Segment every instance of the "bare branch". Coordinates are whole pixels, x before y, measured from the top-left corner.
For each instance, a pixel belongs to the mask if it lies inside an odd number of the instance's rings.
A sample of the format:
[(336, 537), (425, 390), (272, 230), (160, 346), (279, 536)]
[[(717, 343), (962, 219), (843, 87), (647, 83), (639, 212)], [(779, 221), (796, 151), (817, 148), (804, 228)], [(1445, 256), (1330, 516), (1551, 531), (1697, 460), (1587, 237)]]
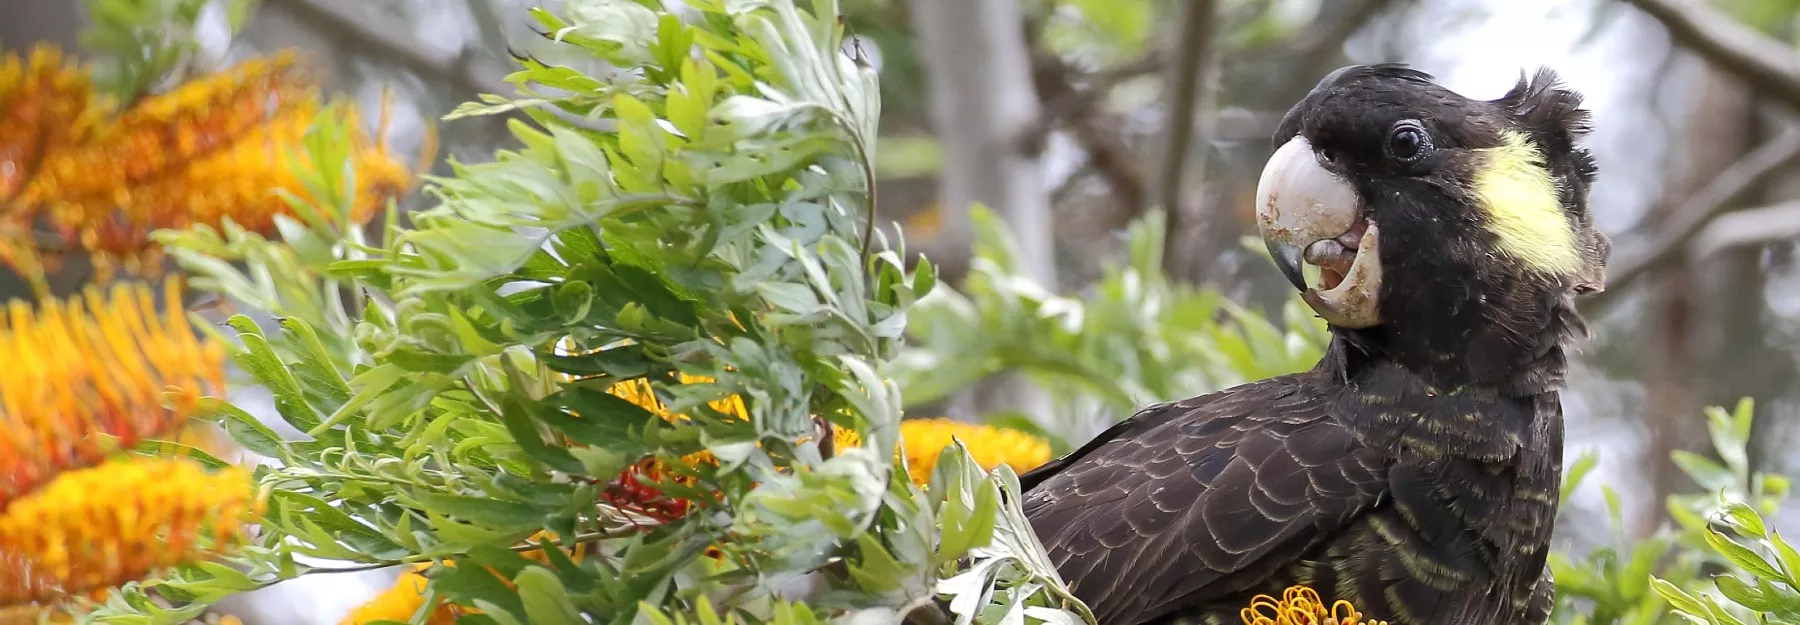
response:
[(1273, 135), (1283, 116), (1283, 112), (1253, 110), (1239, 107), (1221, 109), (1216, 115), (1214, 132), (1217, 139), (1223, 141), (1239, 141), (1256, 140), (1267, 141)]
[[(1034, 49), (1032, 56), (1033, 82), (1040, 100), (1055, 106), (1070, 107), (1060, 112), (1046, 111), (1035, 126), (1027, 130), (1026, 141), (1019, 147), (1029, 153), (1042, 151), (1042, 143), (1059, 119), (1064, 122), (1069, 133), (1087, 154), (1087, 168), (1100, 175), (1112, 191), (1111, 218), (1102, 220), (1109, 224), (1128, 220), (1142, 210), (1145, 201), (1147, 181), (1140, 158), (1122, 138), (1115, 116), (1104, 112), (1097, 104), (1120, 79), (1100, 78), (1084, 90), (1076, 88), (1076, 71), (1055, 54), (1038, 48), (1037, 28), (1027, 28), (1027, 41)], [(1154, 67), (1153, 56), (1120, 68), (1127, 71), (1111, 75), (1142, 74), (1131, 67)], [(1041, 132), (1045, 134), (1034, 136), (1030, 133)]]
[(1608, 290), (1586, 298), (1590, 306), (1599, 306), (1621, 290), (1622, 286), (1653, 270), (1685, 257), (1686, 248), (1710, 221), (1731, 209), (1733, 201), (1770, 174), (1795, 161), (1800, 155), (1800, 130), (1790, 128), (1763, 144), (1723, 171), (1675, 208), (1658, 232), (1649, 237), (1649, 242), (1635, 247), (1636, 253), (1624, 254), (1628, 261), (1609, 263)]
[[(1061, 87), (1053, 97), (1045, 85), (1040, 84), (1039, 92), (1045, 103), (1043, 110), (1036, 122), (1021, 132), (1018, 141), (1028, 151), (1038, 151), (1050, 133), (1064, 120), (1082, 117), (1097, 109), (1102, 101), (1120, 84), (1154, 73), (1163, 67), (1163, 55), (1160, 50), (1151, 52), (1136, 60), (1089, 75), (1079, 89), (1074, 85), (1077, 81), (1072, 70), (1048, 52), (1039, 52), (1034, 59), (1037, 73), (1041, 74), (1048, 69), (1043, 63), (1055, 62)], [(1036, 34), (1034, 29), (1027, 34), (1034, 39)]]
[(360, 48), (373, 58), (391, 60), (422, 76), (444, 81), (457, 90), (469, 94), (505, 94), (511, 91), (497, 72), (481, 72), (469, 50), (443, 51), (434, 50), (405, 35), (410, 29), (385, 16), (369, 11), (365, 3), (354, 0), (271, 0), (272, 4), (282, 6), (323, 33), (335, 35), (347, 44)]
[(1168, 140), (1159, 176), (1157, 202), (1166, 211), (1180, 211), (1183, 177), (1189, 148), (1193, 143), (1198, 117), (1207, 113), (1196, 110), (1201, 103), (1201, 89), (1207, 82), (1203, 73), (1209, 69), (1211, 57), (1215, 52), (1214, 40), (1216, 11), (1214, 0), (1191, 0), (1182, 3), (1181, 26), (1175, 35), (1177, 47), (1170, 80), (1169, 119), (1166, 129)]
[(1285, 46), (1287, 52), (1283, 55), (1303, 60), (1310, 71), (1301, 73), (1304, 77), (1324, 73), (1317, 65), (1337, 56), (1341, 48), (1358, 32), (1370, 22), (1400, 0), (1362, 0), (1341, 19), (1329, 20), (1319, 22)]
[(1763, 207), (1738, 210), (1717, 217), (1697, 234), (1686, 248), (1689, 262), (1701, 260), (1735, 247), (1768, 243), (1800, 237), (1800, 199)]
[(1661, 23), (1678, 44), (1695, 52), (1713, 64), (1733, 74), (1753, 89), (1800, 110), (1800, 58), (1790, 46), (1759, 33), (1700, 0), (1625, 0)]

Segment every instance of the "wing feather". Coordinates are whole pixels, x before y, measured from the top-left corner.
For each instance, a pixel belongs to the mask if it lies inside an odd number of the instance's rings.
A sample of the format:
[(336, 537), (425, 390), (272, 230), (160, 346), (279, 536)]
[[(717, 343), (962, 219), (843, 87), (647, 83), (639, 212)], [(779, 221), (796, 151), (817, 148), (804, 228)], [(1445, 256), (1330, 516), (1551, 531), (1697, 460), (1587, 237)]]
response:
[(1290, 375), (1184, 401), (1149, 407), (1114, 427), (1079, 450), (1026, 475), (1024, 510), (1063, 575), (1102, 623), (1140, 624), (1253, 587), (1324, 542), (1385, 496), (1387, 476), (1385, 456), (1361, 445), (1332, 416), (1326, 396), (1300, 378)]

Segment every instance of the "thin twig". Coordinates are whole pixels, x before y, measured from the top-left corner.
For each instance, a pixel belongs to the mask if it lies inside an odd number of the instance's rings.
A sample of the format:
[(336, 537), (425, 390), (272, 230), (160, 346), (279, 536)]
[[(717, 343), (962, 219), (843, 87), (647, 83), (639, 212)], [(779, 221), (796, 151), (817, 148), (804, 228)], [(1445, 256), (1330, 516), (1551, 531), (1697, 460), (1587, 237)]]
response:
[[(1075, 71), (1056, 54), (1035, 49), (1032, 60), (1033, 83), (1039, 98), (1055, 106), (1076, 107), (1060, 113), (1047, 113), (1038, 126), (1046, 129), (1044, 135), (1026, 134), (1024, 138), (1039, 143), (1022, 145), (1021, 149), (1033, 152), (1042, 151), (1042, 141), (1050, 130), (1044, 124), (1060, 120), (1066, 124), (1069, 133), (1087, 155), (1087, 167), (1100, 175), (1113, 192), (1112, 213), (1118, 217), (1103, 220), (1109, 230), (1139, 214), (1144, 208), (1147, 183), (1142, 160), (1122, 138), (1115, 117), (1102, 111), (1098, 104), (1117, 82), (1101, 79), (1083, 90), (1075, 87)], [(1028, 30), (1027, 40), (1036, 49), (1038, 31)], [(1148, 61), (1140, 61), (1135, 65), (1148, 65)]]
[(1642, 252), (1625, 255), (1628, 260), (1608, 264), (1608, 289), (1587, 298), (1588, 306), (1598, 308), (1621, 291), (1621, 287), (1647, 273), (1684, 257), (1688, 245), (1710, 221), (1733, 208), (1732, 202), (1770, 174), (1793, 162), (1800, 154), (1800, 130), (1791, 128), (1756, 148), (1726, 169), (1676, 207), (1647, 244), (1637, 246)]
[(1281, 55), (1298, 61), (1303, 69), (1298, 75), (1310, 77), (1324, 75), (1326, 68), (1321, 66), (1340, 57), (1343, 46), (1365, 26), (1400, 0), (1363, 0), (1360, 4), (1350, 9), (1344, 18), (1317, 22), (1303, 34), (1284, 46), (1285, 52)]
[[(1027, 151), (1036, 152), (1056, 126), (1065, 120), (1083, 117), (1095, 109), (1118, 85), (1162, 70), (1165, 56), (1158, 49), (1132, 61), (1091, 74), (1081, 81), (1084, 85), (1077, 90), (1074, 85), (1077, 80), (1059, 58), (1041, 50), (1033, 56), (1048, 58), (1060, 64), (1062, 83), (1068, 87), (1053, 97), (1043, 98), (1045, 103), (1040, 116), (1033, 125), (1023, 130), (1017, 140)], [(1040, 84), (1040, 97), (1044, 96), (1045, 89)], [(1043, 61), (1039, 58), (1034, 63)]]
[(1743, 81), (1755, 91), (1778, 100), (1796, 109), (1800, 109), (1800, 62), (1789, 45), (1756, 32), (1718, 9), (1697, 0), (1625, 0), (1661, 23), (1674, 41)]
[[(354, 573), (428, 562), (442, 557), (436, 558), (420, 555), (343, 567), (310, 567), (301, 575)], [(640, 532), (639, 528), (633, 527), (622, 530), (607, 532), (595, 532), (577, 535), (573, 540), (565, 543), (552, 540), (551, 545), (559, 545), (563, 544), (578, 545), (631, 536)], [(545, 547), (539, 543), (524, 543), (510, 548), (515, 552), (539, 551)]]

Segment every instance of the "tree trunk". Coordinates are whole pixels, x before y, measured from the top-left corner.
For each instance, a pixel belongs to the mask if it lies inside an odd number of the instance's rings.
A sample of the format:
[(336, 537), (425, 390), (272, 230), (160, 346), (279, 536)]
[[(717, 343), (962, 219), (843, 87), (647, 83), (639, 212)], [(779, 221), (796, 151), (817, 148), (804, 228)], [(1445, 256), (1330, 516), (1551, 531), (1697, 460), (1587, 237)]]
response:
[[(1696, 318), (1699, 313), (1695, 298), (1696, 268), (1678, 264), (1650, 278), (1649, 331), (1649, 365), (1644, 419), (1650, 435), (1644, 458), (1651, 467), (1651, 490), (1630, 523), (1638, 535), (1648, 535), (1661, 522), (1666, 496), (1694, 488), (1690, 480), (1670, 461), (1671, 452), (1680, 449), (1705, 453), (1709, 449), (1704, 422), (1699, 411), (1702, 376), (1695, 347)], [(1653, 218), (1659, 218), (1751, 149), (1750, 123), (1753, 118), (1752, 97), (1737, 81), (1707, 66), (1695, 79), (1702, 94), (1688, 115), (1678, 144), (1687, 146), (1687, 159), (1671, 163), (1681, 174), (1676, 185), (1664, 193), (1666, 200)]]
[[(1018, 0), (912, 0), (912, 18), (926, 69), (932, 119), (944, 153), (941, 181), (944, 220), (939, 249), (965, 251), (972, 241), (968, 207), (977, 202), (988, 206), (1004, 219), (1017, 241), (1020, 266), (1025, 274), (1051, 291), (1058, 286), (1049, 198), (1038, 156), (1022, 149), (1021, 134), (1037, 121), (1042, 109), (1031, 80), (1030, 57)], [(1051, 405), (1047, 394), (1016, 374), (1005, 374), (977, 392), (972, 411), (1014, 410), (1038, 418), (1048, 418)]]

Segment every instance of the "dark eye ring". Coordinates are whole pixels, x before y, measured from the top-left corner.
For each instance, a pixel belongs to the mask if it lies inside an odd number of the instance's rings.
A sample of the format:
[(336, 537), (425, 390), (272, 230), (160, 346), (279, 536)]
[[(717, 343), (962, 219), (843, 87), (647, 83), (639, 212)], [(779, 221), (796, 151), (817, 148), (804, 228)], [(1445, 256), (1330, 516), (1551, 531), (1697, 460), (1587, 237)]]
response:
[(1417, 160), (1431, 150), (1430, 136), (1417, 120), (1404, 120), (1394, 125), (1387, 142), (1387, 152), (1393, 158), (1399, 161), (1409, 163)]

